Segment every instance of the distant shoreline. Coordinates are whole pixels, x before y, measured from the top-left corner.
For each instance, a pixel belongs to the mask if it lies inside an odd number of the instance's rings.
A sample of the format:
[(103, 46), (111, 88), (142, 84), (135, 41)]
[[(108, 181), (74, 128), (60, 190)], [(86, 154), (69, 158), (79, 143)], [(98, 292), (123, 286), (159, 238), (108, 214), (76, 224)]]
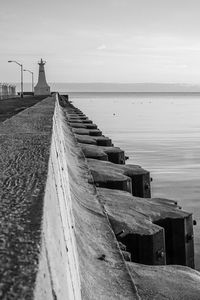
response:
[(110, 94), (143, 94), (200, 94), (200, 90), (199, 92), (187, 92), (165, 91), (132, 91), (69, 91), (65, 93), (74, 94), (83, 94), (81, 93), (90, 94), (101, 94), (105, 93)]
[[(51, 86), (51, 91), (54, 91), (62, 93), (141, 93), (145, 94), (149, 93), (154, 94), (162, 93), (163, 94), (169, 93), (184, 94), (200, 94), (200, 85), (178, 84), (167, 84), (145, 83), (132, 84), (110, 83), (61, 83), (57, 83), (49, 82), (50, 88)], [(24, 91), (31, 91), (31, 83), (24, 83)], [(20, 90), (20, 83), (15, 83), (19, 92)]]

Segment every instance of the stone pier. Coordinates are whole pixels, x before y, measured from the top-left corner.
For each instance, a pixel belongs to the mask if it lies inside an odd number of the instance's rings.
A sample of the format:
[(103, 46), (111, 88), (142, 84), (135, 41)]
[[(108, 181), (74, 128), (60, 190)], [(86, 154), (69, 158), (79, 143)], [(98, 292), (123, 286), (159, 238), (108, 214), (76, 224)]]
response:
[(0, 272), (1, 276), (0, 299), (30, 299), (45, 300), (82, 299), (86, 300), (129, 299), (185, 299), (198, 300), (200, 293), (200, 273), (194, 270), (192, 215), (179, 209), (178, 204), (171, 200), (151, 198), (150, 173), (139, 166), (126, 164), (124, 151), (114, 146), (109, 138), (103, 136), (101, 132), (78, 108), (74, 107), (66, 97), (54, 94), (31, 107), (0, 123), (0, 138), (1, 142), (0, 155), (0, 216), (1, 220), (0, 235)]

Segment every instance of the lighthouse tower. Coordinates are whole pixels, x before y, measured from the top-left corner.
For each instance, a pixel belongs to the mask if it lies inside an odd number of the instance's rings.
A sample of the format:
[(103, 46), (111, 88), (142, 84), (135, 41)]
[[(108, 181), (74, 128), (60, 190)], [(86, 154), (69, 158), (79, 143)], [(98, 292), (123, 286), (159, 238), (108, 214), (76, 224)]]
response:
[(42, 60), (38, 63), (39, 65), (39, 72), (38, 81), (37, 85), (34, 88), (34, 95), (50, 95), (50, 88), (46, 81), (45, 70), (44, 71), (44, 66), (46, 62), (45, 62), (41, 59)]

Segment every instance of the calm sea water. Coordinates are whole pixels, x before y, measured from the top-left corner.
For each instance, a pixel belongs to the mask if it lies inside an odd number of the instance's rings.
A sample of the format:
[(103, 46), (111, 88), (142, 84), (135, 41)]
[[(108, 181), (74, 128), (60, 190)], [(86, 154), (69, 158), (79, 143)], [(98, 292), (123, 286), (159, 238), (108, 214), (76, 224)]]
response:
[(161, 197), (178, 200), (180, 206), (185, 210), (193, 213), (194, 218), (197, 222), (197, 226), (194, 227), (195, 233), (195, 244), (196, 268), (200, 270), (200, 164), (200, 94), (173, 94), (119, 93), (71, 93), (70, 98), (73, 102), (75, 106), (79, 107), (88, 117), (94, 121), (103, 132), (107, 136), (111, 137), (115, 145), (121, 147), (129, 157), (127, 163), (138, 164), (150, 171), (153, 179), (152, 188), (152, 197)]

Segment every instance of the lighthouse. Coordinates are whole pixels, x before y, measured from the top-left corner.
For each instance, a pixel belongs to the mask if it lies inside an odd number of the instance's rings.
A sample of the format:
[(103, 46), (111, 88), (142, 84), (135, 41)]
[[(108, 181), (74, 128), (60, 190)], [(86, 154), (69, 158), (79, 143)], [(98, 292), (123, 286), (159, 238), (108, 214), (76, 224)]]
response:
[(45, 71), (44, 66), (46, 62), (41, 59), (42, 60), (38, 63), (39, 65), (39, 71), (38, 82), (36, 86), (34, 88), (34, 95), (50, 95), (50, 88), (46, 81)]

